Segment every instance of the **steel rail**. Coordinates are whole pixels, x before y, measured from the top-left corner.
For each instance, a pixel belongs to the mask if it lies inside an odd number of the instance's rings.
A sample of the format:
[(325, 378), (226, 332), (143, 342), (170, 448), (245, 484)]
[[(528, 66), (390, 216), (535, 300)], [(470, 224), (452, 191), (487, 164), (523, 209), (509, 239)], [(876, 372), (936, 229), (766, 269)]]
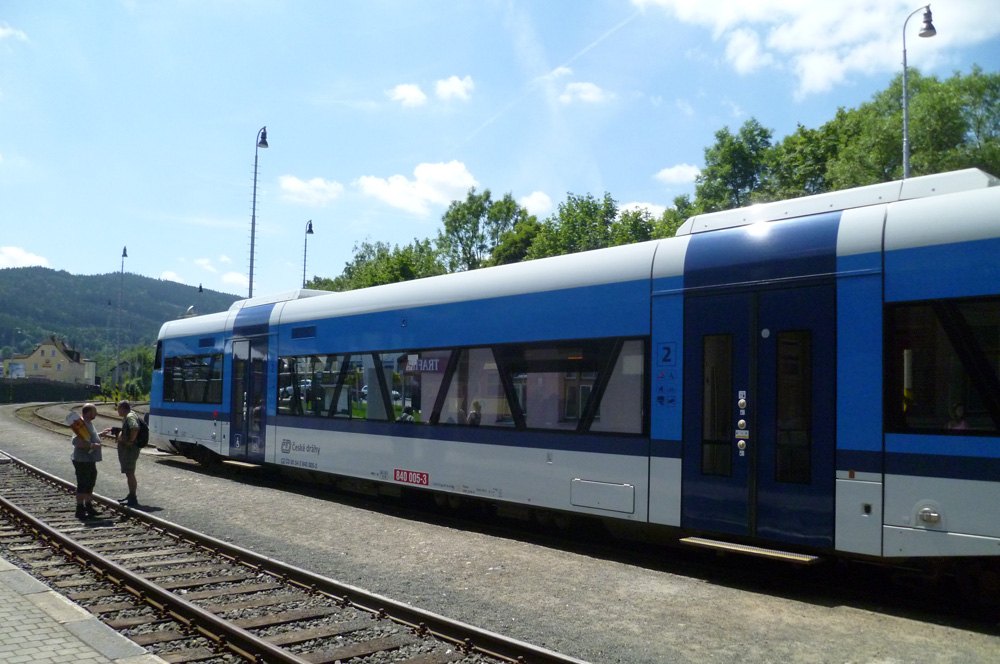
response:
[[(342, 583), (223, 541), (140, 511), (124, 508), (115, 501), (93, 494), (101, 503), (144, 523), (164, 533), (269, 574), (309, 590), (323, 592), (342, 603), (410, 627), (417, 631), (454, 644), (466, 652), (475, 652), (512, 662), (523, 662), (527, 664), (589, 664), (582, 660), (460, 622), (432, 612), (410, 606), (352, 585)], [(19, 465), (42, 478), (71, 490), (75, 485), (7, 454)]]
[(74, 560), (118, 586), (155, 609), (161, 616), (171, 619), (209, 639), (220, 649), (226, 649), (245, 659), (260, 662), (266, 661), (282, 664), (308, 664), (307, 660), (298, 657), (230, 623), (141, 577), (52, 528), (29, 513), (24, 511), (0, 495), (0, 508), (27, 528), (36, 532), (51, 545), (59, 547), (67, 559)]

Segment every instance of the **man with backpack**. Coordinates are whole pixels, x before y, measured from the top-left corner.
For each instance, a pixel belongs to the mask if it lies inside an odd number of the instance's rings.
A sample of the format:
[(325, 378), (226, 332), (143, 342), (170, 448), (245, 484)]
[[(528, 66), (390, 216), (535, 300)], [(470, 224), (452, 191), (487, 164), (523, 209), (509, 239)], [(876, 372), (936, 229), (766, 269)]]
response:
[(141, 448), (148, 439), (148, 433), (144, 435), (145, 440), (140, 441), (140, 434), (143, 424), (138, 414), (133, 411), (130, 404), (126, 399), (117, 404), (118, 414), (123, 418), (120, 429), (116, 427), (106, 430), (102, 434), (113, 434), (117, 444), (117, 451), (122, 474), (125, 474), (129, 492), (127, 496), (119, 501), (123, 505), (134, 508), (140, 506), (136, 497), (137, 483), (135, 472)]

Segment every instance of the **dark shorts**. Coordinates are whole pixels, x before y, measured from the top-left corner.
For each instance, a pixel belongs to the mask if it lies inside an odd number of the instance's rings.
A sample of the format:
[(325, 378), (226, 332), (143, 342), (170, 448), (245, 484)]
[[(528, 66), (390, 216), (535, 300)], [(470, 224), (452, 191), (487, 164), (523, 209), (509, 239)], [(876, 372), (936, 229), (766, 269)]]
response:
[(141, 452), (137, 445), (126, 446), (119, 443), (117, 450), (122, 473), (134, 473), (136, 469), (136, 464)]
[(97, 469), (96, 462), (88, 462), (72, 461), (76, 472), (77, 484), (77, 494), (87, 494), (92, 493), (96, 483), (97, 475)]

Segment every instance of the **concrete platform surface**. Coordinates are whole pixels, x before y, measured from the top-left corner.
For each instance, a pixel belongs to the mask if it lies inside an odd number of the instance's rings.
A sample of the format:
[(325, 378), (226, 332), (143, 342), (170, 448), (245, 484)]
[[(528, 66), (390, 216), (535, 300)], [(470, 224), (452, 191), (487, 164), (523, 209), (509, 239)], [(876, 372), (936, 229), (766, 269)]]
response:
[(86, 610), (0, 557), (0, 664), (109, 664), (165, 664), (164, 660), (152, 654), (107, 626)]

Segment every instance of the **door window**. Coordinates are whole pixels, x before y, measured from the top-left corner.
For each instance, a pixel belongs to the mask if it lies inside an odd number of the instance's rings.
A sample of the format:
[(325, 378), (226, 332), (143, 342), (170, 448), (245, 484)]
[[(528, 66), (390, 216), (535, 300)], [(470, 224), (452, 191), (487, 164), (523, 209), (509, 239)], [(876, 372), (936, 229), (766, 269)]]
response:
[(811, 335), (808, 330), (778, 332), (776, 342), (776, 433), (775, 477), (777, 482), (796, 483), (809, 483), (811, 479), (812, 419), (812, 380)]
[(733, 415), (733, 342), (732, 335), (708, 335), (703, 338), (703, 354), (702, 455), (702, 473), (706, 475), (730, 476), (732, 472), (732, 446), (731, 442)]

